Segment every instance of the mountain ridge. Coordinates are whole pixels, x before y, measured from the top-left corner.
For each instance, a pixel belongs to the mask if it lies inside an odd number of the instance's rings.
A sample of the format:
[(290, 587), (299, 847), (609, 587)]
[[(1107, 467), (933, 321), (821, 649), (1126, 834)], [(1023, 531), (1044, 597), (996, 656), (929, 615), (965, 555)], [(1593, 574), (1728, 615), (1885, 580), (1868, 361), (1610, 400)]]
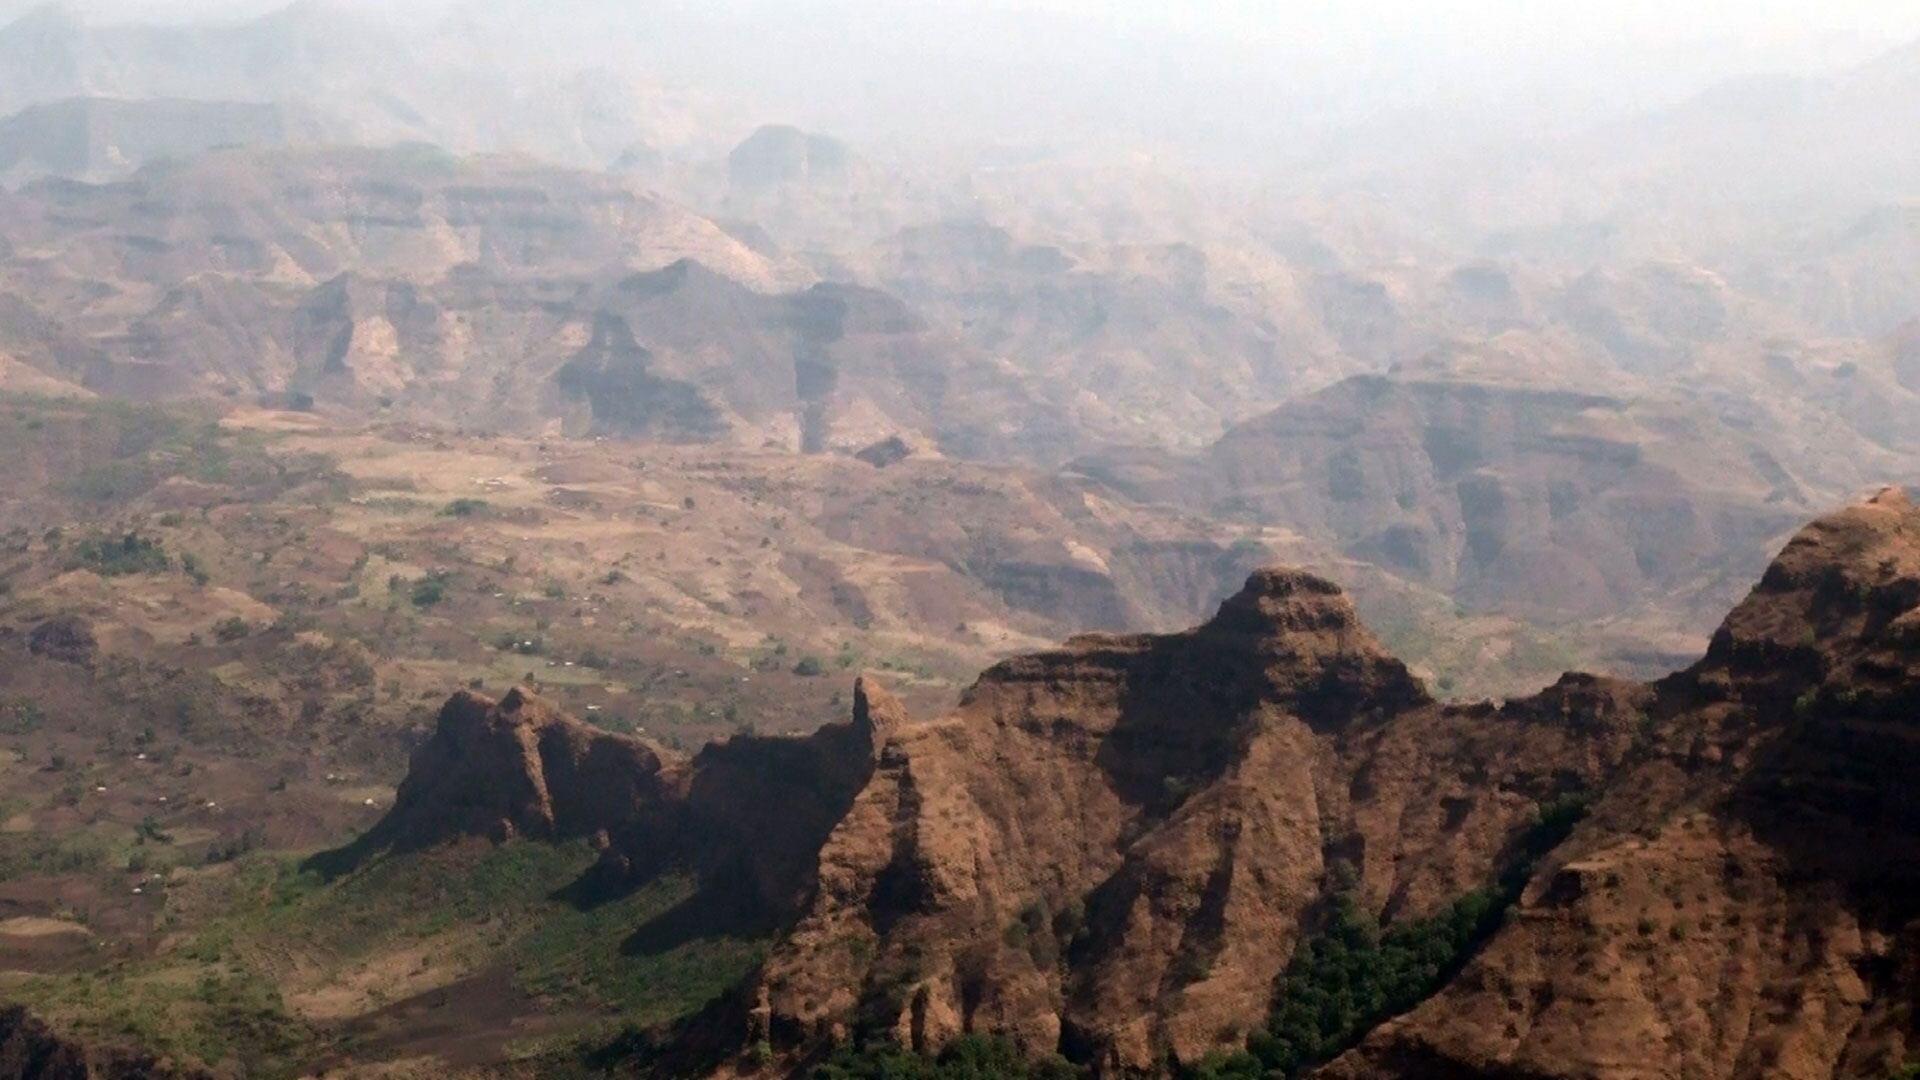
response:
[[(1179, 635), (1092, 635), (990, 668), (946, 717), (868, 725), (856, 742), (865, 773), (784, 859), (784, 915), (764, 968), (720, 1012), (735, 1048), (762, 1037), (785, 1055), (859, 1038), (888, 1038), (927, 1052), (968, 1031), (1007, 1035), (1031, 1053), (1062, 1051), (1104, 1076), (1135, 1075), (1173, 1056), (1189, 1064), (1259, 1032), (1274, 984), (1326, 898), (1345, 888), (1364, 909), (1402, 920), (1431, 914), (1504, 872), (1536, 816), (1566, 797), (1595, 799), (1594, 815), (1531, 876), (1515, 915), (1440, 994), (1330, 1066), (1328, 1076), (1407, 1076), (1415, 1059), (1473, 1076), (1508, 1076), (1507, 1056), (1544, 1076), (1563, 1076), (1518, 1051), (1452, 1050), (1458, 1040), (1498, 1038), (1499, 1026), (1421, 1020), (1481, 991), (1486, 964), (1551, 953), (1538, 941), (1516, 954), (1515, 937), (1543, 931), (1534, 913), (1595, 873), (1582, 860), (1611, 829), (1644, 827), (1648, 807), (1688, 804), (1689, 792), (1752, 791), (1770, 784), (1767, 745), (1800, 746), (1840, 778), (1856, 751), (1793, 720), (1843, 706), (1873, 716), (1904, 717), (1920, 692), (1920, 510), (1892, 489), (1803, 528), (1689, 671), (1646, 685), (1579, 675), (1507, 704), (1440, 704), (1377, 644), (1337, 586), (1295, 570), (1261, 570), (1204, 625)], [(822, 730), (842, 739), (885, 699), (863, 679), (853, 726)], [(1735, 851), (1767, 876), (1782, 856), (1757, 854), (1758, 838)], [(753, 880), (751, 871), (722, 857), (716, 882)], [(723, 742), (702, 756), (716, 762), (740, 751)]]

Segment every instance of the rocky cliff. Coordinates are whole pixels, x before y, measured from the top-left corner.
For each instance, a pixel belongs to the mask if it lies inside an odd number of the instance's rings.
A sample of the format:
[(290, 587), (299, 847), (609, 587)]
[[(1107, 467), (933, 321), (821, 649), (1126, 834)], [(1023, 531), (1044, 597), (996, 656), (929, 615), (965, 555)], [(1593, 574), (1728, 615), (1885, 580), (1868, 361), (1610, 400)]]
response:
[(416, 752), (390, 812), (354, 845), (315, 857), (314, 867), (335, 873), (377, 856), (412, 851), (466, 837), (590, 841), (601, 853), (600, 863), (575, 887), (590, 894), (631, 888), (670, 868), (693, 870), (713, 897), (724, 897), (730, 918), (779, 922), (796, 912), (813, 877), (813, 855), (873, 771), (879, 747), (900, 713), (884, 690), (856, 685), (854, 717), (800, 739), (741, 735), (708, 746), (691, 759), (638, 736), (615, 734), (566, 716), (524, 688), (514, 688), (497, 702), (475, 693), (459, 692), (442, 707), (433, 736)]
[(1729, 616), (1700, 665), (1659, 685), (1648, 715), (1656, 734), (1557, 857), (1559, 865), (1535, 879), (1508, 925), (1450, 986), (1328, 1069), (1328, 1076), (1831, 1078), (1895, 1076), (1916, 1054), (1912, 1008), (1920, 983), (1920, 800), (1912, 783), (1920, 749), (1920, 515), (1903, 494), (1891, 492), (1808, 526), (1788, 545), (1750, 596)]
[(1503, 707), (1442, 707), (1380, 647), (1333, 585), (1298, 572), (1262, 571), (1205, 626), (1178, 636), (1082, 637), (1058, 652), (1008, 661), (985, 675), (951, 716), (903, 729), (883, 750), (879, 771), (825, 845), (814, 903), (766, 965), (764, 985), (775, 1041), (801, 1045), (880, 1029), (923, 1049), (970, 1030), (1005, 1033), (1032, 1051), (1064, 1051), (1111, 1072), (1149, 1070), (1171, 1054), (1189, 1061), (1258, 1027), (1310, 909), (1340, 880), (1381, 910), (1422, 915), (1490, 879), (1541, 803), (1604, 779), (1631, 745), (1636, 688), (1575, 678), (1532, 700)]
[[(1434, 967), (1432, 995), (1323, 1068), (1328, 1077), (1850, 1077), (1888, 1074), (1907, 1057), (1920, 958), (1920, 801), (1908, 781), (1920, 759), (1920, 511), (1891, 491), (1810, 526), (1789, 544), (1696, 666), (1650, 686), (1573, 674), (1535, 696), (1502, 704), (1438, 703), (1370, 634), (1336, 586), (1297, 571), (1261, 570), (1202, 627), (1174, 635), (1092, 635), (993, 667), (948, 715), (913, 723), (871, 682), (862, 682), (853, 720), (804, 739), (733, 739), (686, 760), (564, 720), (517, 692), (498, 705), (456, 696), (377, 838), (395, 848), (457, 834), (603, 835), (609, 863), (628, 876), (671, 861), (697, 868), (715, 896), (748, 894), (779, 935), (760, 971), (687, 1034), (726, 1051), (764, 1042), (761, 1056), (797, 1069), (823, 1046), (882, 1038), (930, 1051), (967, 1032), (1002, 1034), (1030, 1053), (1062, 1053), (1104, 1076), (1143, 1076), (1261, 1042), (1289, 968), (1336, 909), (1410, 926), (1477, 894), (1515, 901), (1460, 958)], [(1592, 808), (1579, 827), (1541, 843), (1541, 821), (1576, 801)]]

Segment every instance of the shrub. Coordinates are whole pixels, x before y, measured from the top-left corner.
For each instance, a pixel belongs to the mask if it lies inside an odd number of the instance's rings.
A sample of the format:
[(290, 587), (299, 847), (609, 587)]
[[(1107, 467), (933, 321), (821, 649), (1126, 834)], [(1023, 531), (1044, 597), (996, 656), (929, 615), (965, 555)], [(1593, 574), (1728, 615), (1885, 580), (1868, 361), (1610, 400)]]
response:
[(504, 632), (496, 637), (494, 644), (499, 650), (529, 656), (542, 655), (545, 651), (544, 639), (536, 633), (523, 635), (510, 632)]
[(1281, 979), (1266, 1028), (1249, 1037), (1246, 1054), (1216, 1055), (1180, 1071), (1185, 1080), (1230, 1080), (1296, 1076), (1352, 1047), (1374, 1026), (1417, 1005), (1438, 990), (1500, 925), (1508, 908), (1517, 900), (1538, 860), (1564, 840), (1585, 816), (1590, 800), (1578, 792), (1542, 803), (1532, 824), (1518, 838), (1514, 859), (1489, 887), (1467, 894), (1431, 917), (1400, 922), (1385, 928), (1347, 893), (1335, 896), (1325, 926), (1302, 941)]
[(428, 608), (439, 604), (446, 599), (448, 588), (447, 574), (442, 573), (434, 573), (413, 582), (409, 593), (411, 602), (415, 607)]
[(234, 616), (222, 620), (213, 626), (213, 634), (219, 643), (232, 643), (247, 638), (251, 633), (251, 627), (244, 619)]
[(44, 724), (45, 714), (35, 701), (24, 699), (9, 701), (0, 701), (0, 735), (26, 735), (38, 730)]
[(168, 559), (160, 542), (132, 531), (117, 537), (97, 537), (86, 540), (78, 546), (76, 554), (80, 564), (104, 576), (162, 573), (168, 569)]
[(818, 657), (810, 655), (801, 658), (792, 669), (794, 674), (803, 677), (817, 677), (825, 673), (825, 663)]
[(468, 497), (462, 497), (449, 502), (440, 512), (440, 516), (459, 518), (465, 518), (477, 516), (484, 513), (490, 508), (489, 503), (484, 500)]

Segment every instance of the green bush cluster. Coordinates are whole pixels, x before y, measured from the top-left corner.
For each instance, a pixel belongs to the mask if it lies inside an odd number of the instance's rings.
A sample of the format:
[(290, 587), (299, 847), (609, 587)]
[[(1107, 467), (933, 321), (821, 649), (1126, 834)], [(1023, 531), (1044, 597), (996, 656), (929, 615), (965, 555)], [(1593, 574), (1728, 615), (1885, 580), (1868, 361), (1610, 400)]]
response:
[(440, 512), (440, 516), (460, 518), (466, 518), (478, 516), (490, 509), (490, 504), (485, 500), (467, 497), (453, 499)]
[(441, 603), (447, 598), (449, 587), (449, 576), (443, 572), (435, 572), (414, 581), (410, 588), (410, 601), (417, 608), (430, 608)]
[(28, 735), (40, 729), (46, 718), (44, 710), (33, 700), (23, 698), (11, 700), (0, 700), (0, 735)]
[(1588, 810), (1588, 798), (1577, 794), (1543, 802), (1529, 828), (1519, 836), (1511, 863), (1492, 886), (1464, 895), (1435, 915), (1384, 927), (1349, 894), (1335, 896), (1324, 926), (1301, 943), (1278, 985), (1274, 1008), (1264, 1029), (1251, 1035), (1243, 1052), (1215, 1056), (1180, 1071), (1186, 1080), (1252, 1080), (1296, 1076), (1356, 1045), (1376, 1025), (1410, 1009), (1437, 991), (1496, 929), (1524, 887), (1539, 859), (1566, 839)]
[(920, 1055), (891, 1042), (873, 1042), (861, 1047), (843, 1046), (811, 1071), (812, 1080), (1078, 1080), (1086, 1074), (1059, 1057), (1025, 1058), (1013, 1044), (1003, 1039), (972, 1035), (953, 1040), (935, 1056)]
[(1402, 922), (1383, 930), (1372, 916), (1348, 896), (1337, 897), (1328, 926), (1300, 946), (1280, 982), (1276, 1006), (1265, 1029), (1249, 1038), (1247, 1052), (1205, 1065), (1191, 1075), (1205, 1078), (1292, 1076), (1347, 1049), (1377, 1023), (1405, 1011), (1431, 995), (1498, 922), (1505, 906), (1495, 889), (1470, 892), (1433, 917)]
[(81, 565), (104, 576), (118, 576), (147, 573), (165, 573), (169, 568), (168, 558), (160, 541), (133, 532), (128, 532), (117, 537), (95, 537), (82, 542), (76, 549), (76, 557)]

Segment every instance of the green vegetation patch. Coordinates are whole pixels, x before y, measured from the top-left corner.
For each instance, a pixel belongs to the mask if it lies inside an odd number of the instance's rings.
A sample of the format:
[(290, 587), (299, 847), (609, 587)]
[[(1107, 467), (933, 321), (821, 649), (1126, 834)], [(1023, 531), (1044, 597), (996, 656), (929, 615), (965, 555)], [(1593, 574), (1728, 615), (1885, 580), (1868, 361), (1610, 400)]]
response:
[(1495, 884), (1462, 896), (1433, 916), (1402, 921), (1385, 928), (1350, 895), (1335, 896), (1323, 926), (1300, 943), (1276, 989), (1275, 1004), (1264, 1029), (1250, 1036), (1244, 1052), (1214, 1056), (1180, 1071), (1186, 1080), (1252, 1080), (1297, 1076), (1355, 1046), (1380, 1023), (1409, 1010), (1439, 990), (1501, 925), (1507, 911), (1516, 902), (1539, 859), (1564, 840), (1587, 812), (1587, 800), (1577, 794), (1542, 804), (1531, 827), (1520, 837), (1514, 859)]
[[(227, 871), (197, 879), (192, 906), (200, 931), (147, 960), (98, 973), (33, 977), (9, 986), (9, 995), (81, 1033), (133, 1042), (168, 1056), (256, 1078), (292, 1077), (338, 1047), (339, 1032), (300, 1020), (286, 1008), (275, 976), (293, 970), (344, 975), (363, 963), (426, 942), (460, 974), (506, 966), (520, 990), (552, 1006), (600, 1013), (608, 1030), (663, 1024), (687, 1015), (738, 982), (761, 960), (764, 941), (722, 937), (695, 938), (648, 951), (626, 946), (633, 932), (692, 899), (696, 886), (686, 877), (666, 876), (626, 896), (584, 909), (554, 894), (593, 865), (596, 856), (585, 844), (551, 845), (515, 841), (501, 846), (464, 845), (382, 858), (329, 882), (288, 856), (244, 855)], [(0, 875), (109, 865), (117, 850), (104, 838), (56, 845), (27, 837), (0, 846)]]
[(0, 699), (0, 735), (22, 736), (35, 732), (43, 726), (46, 718), (44, 710), (33, 700), (25, 698)]
[(55, 876), (92, 872), (111, 863), (122, 846), (100, 829), (87, 829), (56, 834), (38, 831), (16, 834), (0, 834), (0, 882), (33, 876)]
[(133, 531), (114, 537), (93, 537), (80, 543), (74, 552), (77, 565), (108, 577), (138, 574), (154, 574), (167, 572), (170, 566), (168, 557), (160, 541)]
[(549, 1000), (619, 1011), (626, 1024), (643, 1027), (666, 1023), (690, 1013), (735, 985), (759, 963), (765, 949), (762, 941), (728, 937), (695, 939), (652, 954), (636, 954), (623, 946), (628, 934), (694, 897), (694, 882), (681, 876), (659, 879), (629, 896), (587, 910), (567, 906), (547, 916), (511, 946), (516, 982), (531, 995)]
[(272, 1080), (300, 1075), (300, 1060), (315, 1034), (289, 1012), (273, 982), (254, 968), (226, 963), (197, 970), (178, 967), (97, 975), (90, 974), (34, 978), (10, 988), (12, 998), (63, 1023), (84, 1038), (129, 1042), (157, 1055), (214, 1066), (239, 1066), (241, 1076)]
[(468, 518), (482, 515), (490, 509), (490, 505), (486, 500), (468, 497), (453, 499), (440, 510), (440, 516), (458, 518)]

